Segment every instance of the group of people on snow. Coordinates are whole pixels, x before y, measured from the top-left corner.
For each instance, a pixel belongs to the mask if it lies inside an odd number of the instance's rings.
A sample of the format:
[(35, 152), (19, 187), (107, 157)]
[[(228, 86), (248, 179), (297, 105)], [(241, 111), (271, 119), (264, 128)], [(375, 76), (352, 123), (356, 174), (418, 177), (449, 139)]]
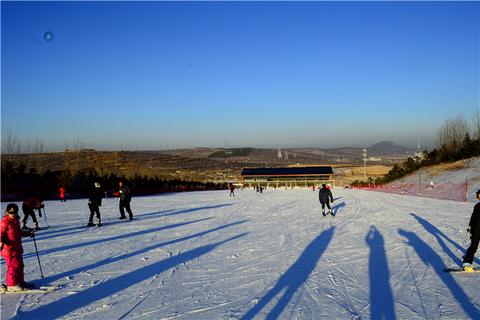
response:
[[(24, 281), (24, 272), (22, 238), (27, 236), (34, 237), (35, 231), (38, 230), (38, 223), (35, 216), (34, 210), (43, 208), (43, 202), (37, 197), (33, 197), (25, 200), (22, 206), (25, 216), (21, 225), (18, 213), (19, 209), (15, 203), (8, 204), (0, 226), (0, 249), (7, 268), (6, 275), (6, 288), (2, 288), (6, 292), (17, 292), (27, 290), (35, 286)], [(475, 205), (466, 231), (471, 243), (465, 254), (463, 261), (463, 269), (468, 272), (476, 271), (472, 265), (475, 253), (478, 249), (480, 238), (480, 189), (476, 193), (476, 197), (479, 202)], [(101, 224), (101, 219), (99, 207), (101, 206), (104, 193), (99, 182), (95, 182), (93, 186), (88, 200), (88, 204), (90, 211), (90, 216), (88, 226), (93, 226), (93, 218), (96, 214), (97, 220), (97, 226)], [(120, 199), (119, 203), (120, 219), (122, 220), (126, 219), (125, 209), (129, 215), (129, 219), (132, 220), (133, 216), (130, 206), (131, 196), (129, 188), (120, 181), (118, 191)], [(332, 213), (330, 204), (334, 199), (331, 191), (324, 183), (319, 192), (319, 200), (322, 206), (322, 215)], [(30, 229), (24, 228), (29, 217), (32, 217), (34, 224), (37, 228)], [(325, 213), (325, 206), (329, 211)]]
[[(95, 182), (90, 191), (88, 202), (90, 213), (89, 221), (87, 226), (102, 226), (101, 220), (100, 207), (105, 193), (101, 187), (100, 183)], [(115, 194), (119, 196), (119, 207), (120, 215), (119, 220), (126, 220), (125, 211), (126, 210), (129, 216), (129, 221), (133, 220), (133, 214), (131, 209), (130, 204), (132, 198), (130, 190), (121, 180), (118, 185), (118, 190)], [(95, 224), (92, 222), (95, 215), (97, 219)]]
[[(40, 229), (38, 223), (35, 213), (37, 209), (41, 218), (41, 210), (44, 206), (43, 202), (39, 196), (33, 196), (24, 200), (22, 204), (22, 210), (25, 216), (20, 224), (19, 208), (17, 204), (13, 203), (8, 204), (6, 208), (5, 214), (1, 220), (0, 231), (0, 249), (6, 265), (6, 286), (2, 287), (0, 291), (7, 292), (15, 292), (24, 291), (32, 288), (35, 286), (24, 281), (24, 273), (22, 237), (34, 237), (36, 231)], [(100, 183), (95, 182), (90, 192), (88, 200), (88, 205), (90, 212), (89, 222), (86, 226), (94, 226), (93, 221), (94, 215), (97, 218), (96, 225), (101, 227), (101, 222), (100, 207), (105, 194), (101, 187)], [(120, 220), (126, 220), (125, 209), (129, 216), (129, 220), (133, 220), (133, 214), (130, 205), (132, 197), (129, 189), (123, 182), (119, 182), (118, 188)], [(27, 222), (31, 216), (33, 223), (33, 228), (27, 228)], [(60, 201), (64, 202), (65, 195), (60, 196)]]

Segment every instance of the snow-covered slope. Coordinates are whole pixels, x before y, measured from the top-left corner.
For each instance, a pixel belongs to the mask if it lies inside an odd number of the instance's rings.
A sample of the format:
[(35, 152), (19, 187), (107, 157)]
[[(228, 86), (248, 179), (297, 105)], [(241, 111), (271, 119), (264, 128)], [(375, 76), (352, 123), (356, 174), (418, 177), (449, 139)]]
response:
[(449, 163), (423, 168), (414, 173), (383, 186), (378, 186), (377, 191), (382, 191), (403, 194), (408, 194), (443, 199), (447, 199), (461, 201), (476, 201), (475, 192), (480, 189), (480, 157), (474, 157), (472, 158), (463, 160), (453, 163)]
[[(269, 189), (260, 195), (250, 189), (236, 190), (236, 197), (228, 197), (228, 191), (196, 192), (137, 198), (132, 201), (135, 218), (133, 222), (118, 221), (116, 199), (106, 199), (101, 209), (105, 224), (103, 228), (85, 228), (88, 214), (86, 200), (46, 203), (49, 228), (38, 232), (36, 239), (45, 278), (41, 279), (32, 240), (24, 240), (26, 279), (35, 283), (59, 285), (59, 289), (45, 295), (1, 296), (2, 319), (9, 319), (15, 313), (19, 319), (183, 319), (364, 319), (480, 319), (480, 275), (451, 274), (444, 271), (445, 267), (458, 266), (468, 243), (464, 232), (474, 204), (357, 190), (333, 189), (335, 216), (323, 217), (319, 212), (318, 193), (308, 189), (278, 190)], [(5, 266), (2, 260), (2, 276), (4, 280)]]

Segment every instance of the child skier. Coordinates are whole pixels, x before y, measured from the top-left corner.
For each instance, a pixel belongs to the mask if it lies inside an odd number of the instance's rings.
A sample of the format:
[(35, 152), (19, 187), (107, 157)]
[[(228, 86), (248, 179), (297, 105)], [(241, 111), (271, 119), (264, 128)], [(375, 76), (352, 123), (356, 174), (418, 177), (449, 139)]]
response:
[[(471, 272), (475, 271), (472, 265), (474, 257), (479, 245), (480, 239), (480, 201), (474, 207), (473, 213), (472, 213), (469, 224), (467, 228), (467, 236), (471, 239), (471, 243), (464, 257), (463, 263), (463, 267), (464, 271)], [(480, 188), (476, 193), (477, 200), (480, 200)]]
[(21, 230), (18, 213), (19, 208), (16, 204), (12, 203), (7, 205), (5, 216), (1, 219), (0, 234), (0, 239), (1, 255), (3, 256), (7, 267), (6, 278), (7, 291), (22, 291), (33, 286), (24, 281), (24, 267), (22, 255), (23, 251), (21, 236), (33, 236), (34, 230)]
[(327, 212), (330, 214), (332, 214), (331, 208), (329, 203), (329, 199), (333, 204), (333, 196), (331, 190), (327, 188), (326, 184), (322, 184), (322, 187), (319, 192), (319, 200), (321, 204), (322, 208), (322, 212), (323, 216), (326, 216), (325, 209), (325, 205), (326, 205), (329, 211)]

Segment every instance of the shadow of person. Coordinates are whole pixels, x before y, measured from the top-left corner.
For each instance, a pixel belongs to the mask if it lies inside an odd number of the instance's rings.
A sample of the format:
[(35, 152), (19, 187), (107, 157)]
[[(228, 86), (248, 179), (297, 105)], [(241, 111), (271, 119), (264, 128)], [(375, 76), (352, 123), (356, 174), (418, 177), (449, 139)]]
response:
[(341, 202), (341, 203), (336, 204), (332, 207), (331, 214), (334, 216), (336, 216), (341, 209), (342, 209), (346, 206), (345, 202)]
[(390, 275), (387, 258), (384, 245), (384, 239), (380, 232), (373, 226), (371, 226), (365, 240), (367, 244), (370, 248), (369, 263), (370, 291), (370, 301), (371, 319), (395, 319), (394, 301), (392, 291), (390, 284)]
[(441, 257), (426, 243), (418, 237), (415, 233), (399, 229), (399, 234), (406, 238), (406, 243), (414, 248), (417, 254), (425, 264), (431, 266), (445, 285), (445, 287), (449, 289), (453, 298), (457, 300), (457, 301), (469, 318), (474, 319), (479, 319), (480, 315), (480, 310), (472, 304), (469, 298), (453, 277), (452, 274), (445, 271), (446, 267)]
[(256, 315), (272, 300), (285, 289), (284, 295), (279, 298), (277, 303), (267, 316), (266, 319), (277, 319), (288, 304), (297, 290), (308, 278), (310, 274), (314, 269), (318, 261), (328, 246), (334, 234), (334, 227), (331, 227), (323, 232), (312, 241), (306, 248), (302, 254), (292, 266), (279, 279), (276, 285), (253, 307), (240, 319), (251, 319)]
[(39, 319), (39, 314), (44, 319), (55, 319), (60, 318), (78, 309), (117, 293), (145, 280), (191, 260), (207, 254), (223, 244), (241, 238), (248, 233), (244, 233), (225, 240), (195, 248), (172, 257), (151, 264), (96, 285), (74, 295), (63, 297), (48, 304), (31, 311), (24, 312), (19, 310), (17, 314), (20, 319)]
[[(455, 255), (448, 247), (443, 240), (445, 240), (451, 244), (465, 255), (466, 252), (467, 251), (454, 241), (432, 224), (425, 219), (421, 217), (414, 213), (410, 214), (421, 224), (423, 228), (434, 236), (439, 244), (442, 248), (445, 253), (452, 259), (457, 266), (462, 266), (462, 260)], [(480, 264), (480, 260), (475, 258), (475, 261)]]
[(169, 245), (204, 236), (210, 233), (216, 232), (227, 228), (247, 222), (249, 220), (240, 221), (227, 224), (194, 234), (156, 244), (142, 248), (138, 250), (114, 257), (109, 257), (105, 259), (97, 261), (93, 263), (88, 265), (84, 265), (77, 268), (73, 269), (60, 273), (45, 277), (41, 281), (42, 284), (47, 284), (57, 280), (65, 277), (72, 276), (79, 273), (91, 270), (123, 260), (146, 253), (153, 250)]

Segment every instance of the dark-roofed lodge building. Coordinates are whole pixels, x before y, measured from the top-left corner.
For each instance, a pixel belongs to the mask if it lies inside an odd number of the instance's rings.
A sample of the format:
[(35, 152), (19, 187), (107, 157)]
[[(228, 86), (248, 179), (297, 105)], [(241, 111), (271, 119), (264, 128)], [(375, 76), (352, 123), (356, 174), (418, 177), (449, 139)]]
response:
[(334, 182), (334, 176), (332, 166), (305, 166), (303, 167), (290, 167), (268, 168), (244, 168), (241, 172), (242, 183), (246, 186), (254, 186), (258, 185), (279, 187), (280, 186), (319, 186), (324, 183), (329, 184), (333, 186)]

